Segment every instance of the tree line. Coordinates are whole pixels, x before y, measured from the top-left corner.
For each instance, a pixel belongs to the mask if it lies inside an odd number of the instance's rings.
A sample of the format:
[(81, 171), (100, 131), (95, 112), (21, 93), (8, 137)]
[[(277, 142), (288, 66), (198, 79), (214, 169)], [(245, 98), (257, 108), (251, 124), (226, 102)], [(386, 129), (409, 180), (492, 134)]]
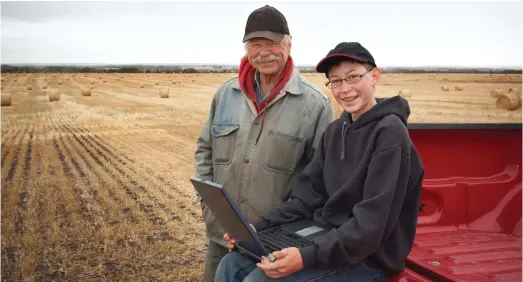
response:
[[(82, 66), (19, 66), (4, 64), (1, 67), (1, 73), (238, 73), (238, 67), (232, 67), (214, 66), (201, 68), (176, 66), (172, 67), (158, 66), (128, 66), (108, 67), (90, 66), (92, 67)], [(386, 67), (381, 69), (383, 73), (473, 73), (498, 74), (522, 74), (522, 69), (504, 69), (482, 68), (430, 68)], [(302, 73), (316, 73), (314, 67), (298, 67)]]

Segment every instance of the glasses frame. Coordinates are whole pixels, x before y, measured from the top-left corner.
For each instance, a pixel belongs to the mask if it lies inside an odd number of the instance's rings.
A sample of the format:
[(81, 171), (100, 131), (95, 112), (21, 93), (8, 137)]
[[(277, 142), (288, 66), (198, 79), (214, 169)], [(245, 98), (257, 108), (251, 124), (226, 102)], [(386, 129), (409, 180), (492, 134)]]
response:
[[(347, 77), (342, 79), (338, 79), (340, 80), (340, 85), (332, 87), (331, 83), (333, 82), (329, 80), (329, 81), (325, 83), (326, 84), (324, 85), (330, 89), (338, 88), (336, 87), (342, 86), (344, 80), (348, 85), (354, 84), (362, 80), (363, 76), (364, 76), (369, 73), (374, 69), (374, 67), (361, 74), (357, 75), (357, 77), (358, 77), (356, 81), (352, 81), (352, 82), (347, 81)], [(336, 79), (335, 81), (337, 81)]]

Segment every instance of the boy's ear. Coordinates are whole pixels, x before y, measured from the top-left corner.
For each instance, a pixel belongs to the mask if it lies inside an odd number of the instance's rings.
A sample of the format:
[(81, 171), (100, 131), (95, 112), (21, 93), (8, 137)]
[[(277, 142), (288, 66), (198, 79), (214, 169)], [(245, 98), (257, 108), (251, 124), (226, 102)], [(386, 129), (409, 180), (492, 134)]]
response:
[(381, 70), (377, 67), (375, 67), (372, 71), (372, 81), (374, 86), (379, 82), (381, 75)]

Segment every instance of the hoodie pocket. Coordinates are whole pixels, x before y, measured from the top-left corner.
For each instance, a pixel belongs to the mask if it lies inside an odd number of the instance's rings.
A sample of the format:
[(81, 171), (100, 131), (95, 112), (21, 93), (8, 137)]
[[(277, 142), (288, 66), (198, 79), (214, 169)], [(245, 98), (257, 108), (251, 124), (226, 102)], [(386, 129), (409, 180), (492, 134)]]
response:
[(301, 156), (303, 140), (301, 137), (289, 135), (271, 130), (269, 130), (268, 135), (269, 142), (268, 143), (270, 147), (264, 152), (266, 155), (266, 159), (264, 165), (264, 169), (278, 173), (290, 175), (294, 171), (297, 162)]
[(237, 136), (237, 132), (239, 128), (239, 125), (228, 124), (224, 125), (218, 124), (212, 126), (211, 133), (214, 138), (213, 143), (213, 163), (221, 165), (230, 164), (232, 160)]

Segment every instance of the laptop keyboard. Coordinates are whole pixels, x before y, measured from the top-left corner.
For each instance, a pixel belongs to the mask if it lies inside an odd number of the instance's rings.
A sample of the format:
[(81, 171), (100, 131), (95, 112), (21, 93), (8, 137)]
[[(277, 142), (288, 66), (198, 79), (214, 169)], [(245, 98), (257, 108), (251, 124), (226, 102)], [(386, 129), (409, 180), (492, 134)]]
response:
[(312, 241), (287, 231), (281, 227), (279, 226), (258, 232), (260, 239), (264, 244), (271, 252), (283, 249), (289, 247), (298, 247), (296, 248), (306, 247), (312, 245), (313, 243)]

